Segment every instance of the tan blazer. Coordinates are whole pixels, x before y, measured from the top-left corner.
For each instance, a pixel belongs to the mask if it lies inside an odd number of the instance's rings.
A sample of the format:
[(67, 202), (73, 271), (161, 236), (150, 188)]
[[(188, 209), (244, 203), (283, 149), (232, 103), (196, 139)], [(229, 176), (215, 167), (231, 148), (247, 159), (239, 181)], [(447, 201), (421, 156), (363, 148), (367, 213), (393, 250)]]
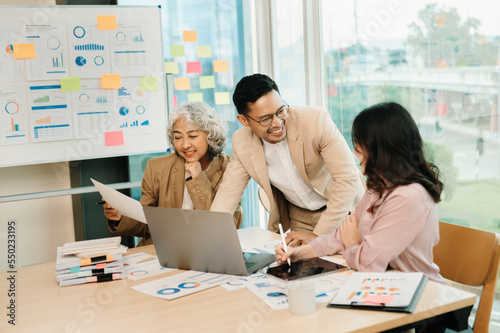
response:
[[(144, 174), (141, 186), (142, 195), (140, 201), (143, 206), (161, 207), (182, 208), (185, 178), (185, 174), (184, 159), (174, 153), (154, 158), (148, 161)], [(214, 197), (219, 187), (224, 172), (229, 161), (229, 156), (221, 154), (214, 157), (209, 168), (206, 173), (202, 173), (197, 177), (186, 182), (187, 188), (194, 206), (195, 210), (209, 210)], [(108, 221), (108, 227), (110, 231), (118, 235), (143, 237), (138, 246), (152, 244), (151, 236), (147, 225), (124, 215), (120, 222)], [(238, 207), (235, 216), (235, 222), (237, 227), (241, 225), (242, 215)]]
[[(364, 193), (365, 185), (364, 178), (357, 168), (351, 152), (346, 142), (325, 109), (314, 107), (290, 107), (286, 121), (287, 139), (292, 159), (298, 171), (307, 185), (316, 192), (328, 200), (327, 208), (317, 223), (312, 229), (314, 233), (318, 235), (328, 233), (341, 223), (349, 210), (353, 210)], [(261, 139), (254, 134), (250, 128), (244, 127), (235, 132), (233, 136), (233, 151), (232, 158), (225, 172), (222, 183), (212, 205), (211, 210), (220, 211), (234, 212), (250, 178), (254, 179), (264, 190), (271, 202), (271, 208), (268, 229), (277, 232), (280, 221), (286, 230), (290, 225), (286, 200), (279, 190), (273, 187), (269, 181), (264, 151)]]

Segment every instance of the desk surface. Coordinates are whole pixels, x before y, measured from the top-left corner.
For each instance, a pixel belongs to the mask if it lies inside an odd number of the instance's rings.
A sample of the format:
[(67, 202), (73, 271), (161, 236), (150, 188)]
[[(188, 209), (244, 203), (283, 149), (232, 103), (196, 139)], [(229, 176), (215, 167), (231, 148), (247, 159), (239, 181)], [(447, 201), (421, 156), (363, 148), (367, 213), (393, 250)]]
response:
[[(16, 317), (16, 326), (14, 331), (61, 332), (132, 332), (142, 330), (148, 332), (180, 332), (185, 331), (222, 332), (270, 332), (323, 331), (327, 330), (338, 332), (377, 332), (473, 305), (475, 301), (475, 295), (454, 288), (429, 281), (414, 313), (409, 314), (373, 311), (327, 308), (326, 303), (318, 304), (317, 312), (306, 316), (291, 315), (287, 310), (274, 311), (245, 288), (230, 292), (220, 286), (178, 299), (169, 301), (151, 297), (138, 292), (129, 287), (176, 273), (172, 272), (138, 281), (124, 280), (73, 286), (60, 288), (56, 282), (54, 262), (20, 269), (17, 274)], [(238, 230), (240, 238), (247, 244), (263, 243), (280, 236), (258, 228)], [(8, 285), (4, 276), (0, 281), (1, 300), (6, 300)], [(6, 307), (2, 306), (3, 310), (0, 325), (0, 330), (9, 332), (6, 315)], [(155, 254), (153, 245), (132, 249), (128, 253), (143, 252)], [(1, 301), (3, 305), (8, 301)]]

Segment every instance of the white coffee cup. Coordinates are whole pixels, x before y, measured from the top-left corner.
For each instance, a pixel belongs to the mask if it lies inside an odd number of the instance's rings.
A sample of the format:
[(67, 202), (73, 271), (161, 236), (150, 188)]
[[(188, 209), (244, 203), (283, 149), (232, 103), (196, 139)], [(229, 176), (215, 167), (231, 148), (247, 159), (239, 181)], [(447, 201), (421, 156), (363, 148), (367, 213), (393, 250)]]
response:
[(297, 315), (305, 315), (313, 313), (316, 311), (315, 288), (314, 282), (306, 280), (307, 281), (302, 281), (292, 281), (287, 283), (287, 293), (290, 313)]

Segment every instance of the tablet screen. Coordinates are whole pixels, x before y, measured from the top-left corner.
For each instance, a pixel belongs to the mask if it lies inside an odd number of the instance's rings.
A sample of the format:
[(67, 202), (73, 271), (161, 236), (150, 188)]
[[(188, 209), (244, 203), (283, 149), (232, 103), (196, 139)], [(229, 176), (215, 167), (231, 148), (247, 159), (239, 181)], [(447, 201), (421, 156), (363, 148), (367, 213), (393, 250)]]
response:
[(319, 258), (312, 258), (310, 259), (302, 260), (292, 263), (291, 267), (286, 263), (282, 265), (274, 267), (262, 269), (263, 272), (285, 280), (294, 280), (313, 276), (321, 274), (330, 273), (340, 270), (347, 269), (347, 267)]

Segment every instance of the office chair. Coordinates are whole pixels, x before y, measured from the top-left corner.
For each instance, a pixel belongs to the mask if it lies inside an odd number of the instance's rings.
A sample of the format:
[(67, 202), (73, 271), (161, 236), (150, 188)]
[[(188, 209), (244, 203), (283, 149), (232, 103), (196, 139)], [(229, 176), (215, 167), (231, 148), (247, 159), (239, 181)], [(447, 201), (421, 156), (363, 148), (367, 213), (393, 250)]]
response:
[(474, 324), (472, 328), (474, 333), (481, 333), (488, 332), (493, 302), (495, 297), (495, 287), (499, 271), (500, 253), (499, 249), (500, 239), (499, 235), (494, 233), (451, 224), (443, 222), (439, 222), (440, 230), (440, 242), (433, 248), (434, 262), (440, 267), (440, 274), (446, 279), (470, 286), (481, 286), (482, 290)]

